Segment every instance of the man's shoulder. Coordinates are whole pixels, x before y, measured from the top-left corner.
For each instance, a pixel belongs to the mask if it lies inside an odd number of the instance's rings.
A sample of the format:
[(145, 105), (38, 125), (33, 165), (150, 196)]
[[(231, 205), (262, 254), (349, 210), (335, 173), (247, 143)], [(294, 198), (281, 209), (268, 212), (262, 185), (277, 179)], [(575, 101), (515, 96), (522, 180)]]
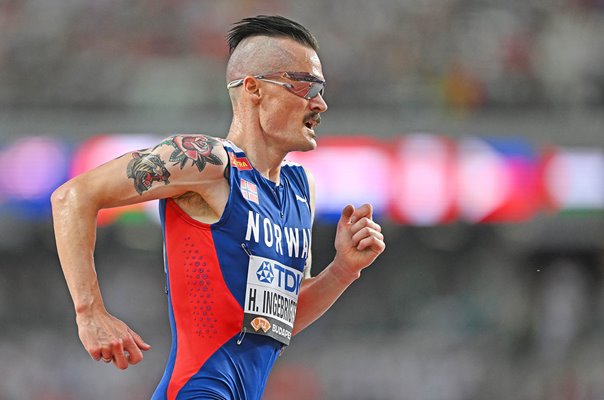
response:
[(295, 161), (290, 160), (286, 158), (282, 161), (281, 166), (282, 169), (286, 169), (300, 173), (301, 173), (307, 176), (311, 176), (312, 178), (312, 175), (310, 171), (307, 167), (300, 163)]
[(167, 162), (174, 181), (182, 186), (185, 191), (180, 195), (174, 197), (178, 204), (191, 216), (206, 222), (207, 217), (216, 216), (216, 210), (222, 210), (228, 196), (228, 183), (225, 179), (225, 171), (229, 162), (228, 154), (225, 150), (225, 140), (205, 134), (193, 133), (191, 134), (175, 134), (164, 139), (161, 143), (163, 157)]

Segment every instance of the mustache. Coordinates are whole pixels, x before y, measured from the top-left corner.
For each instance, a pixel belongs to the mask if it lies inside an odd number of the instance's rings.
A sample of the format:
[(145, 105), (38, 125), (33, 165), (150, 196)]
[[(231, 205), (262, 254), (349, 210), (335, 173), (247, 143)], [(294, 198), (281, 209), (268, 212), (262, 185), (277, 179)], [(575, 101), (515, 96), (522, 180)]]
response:
[(317, 125), (321, 123), (321, 117), (320, 113), (316, 112), (313, 112), (304, 117), (304, 123), (311, 121), (315, 122)]

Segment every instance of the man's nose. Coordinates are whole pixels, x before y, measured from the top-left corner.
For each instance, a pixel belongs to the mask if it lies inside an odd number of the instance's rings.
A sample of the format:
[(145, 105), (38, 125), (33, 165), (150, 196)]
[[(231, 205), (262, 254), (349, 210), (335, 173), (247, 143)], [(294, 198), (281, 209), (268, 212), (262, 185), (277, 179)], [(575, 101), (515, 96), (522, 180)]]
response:
[(310, 100), (310, 106), (312, 111), (315, 111), (321, 113), (321, 112), (325, 112), (328, 108), (327, 104), (321, 94), (319, 94), (311, 99)]

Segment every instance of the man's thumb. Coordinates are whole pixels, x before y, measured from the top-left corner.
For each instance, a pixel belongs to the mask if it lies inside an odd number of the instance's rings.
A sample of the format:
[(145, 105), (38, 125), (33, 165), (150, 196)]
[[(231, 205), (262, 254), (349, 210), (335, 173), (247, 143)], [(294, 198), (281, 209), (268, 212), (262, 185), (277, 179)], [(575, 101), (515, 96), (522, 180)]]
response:
[(351, 222), (351, 218), (355, 210), (354, 206), (349, 204), (342, 211), (340, 222), (347, 223)]
[(141, 336), (137, 334), (137, 333), (130, 329), (129, 330), (134, 340), (138, 347), (142, 350), (148, 350), (152, 347), (144, 341)]

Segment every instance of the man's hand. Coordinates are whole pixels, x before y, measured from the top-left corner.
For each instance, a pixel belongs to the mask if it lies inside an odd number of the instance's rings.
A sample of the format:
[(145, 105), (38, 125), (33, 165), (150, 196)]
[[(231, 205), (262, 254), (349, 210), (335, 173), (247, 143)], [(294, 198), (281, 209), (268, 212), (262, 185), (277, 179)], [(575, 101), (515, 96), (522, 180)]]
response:
[(361, 270), (368, 266), (384, 251), (385, 247), (384, 238), (382, 234), (380, 225), (376, 223), (372, 220), (372, 214), (373, 210), (371, 204), (365, 204), (355, 210), (353, 205), (348, 205), (343, 209), (341, 217), (338, 223), (335, 241), (336, 255), (334, 261), (334, 268), (336, 268), (338, 274), (343, 280), (355, 279), (359, 277)]
[(327, 311), (353, 281), (359, 278), (361, 271), (372, 263), (385, 249), (384, 239), (379, 225), (372, 220), (372, 205), (366, 204), (355, 210), (354, 206), (349, 205), (344, 208), (337, 226), (335, 241), (336, 254), (332, 263), (317, 276), (305, 278), (300, 289), (293, 334), (297, 334), (311, 324)]
[(135, 365), (143, 359), (143, 352), (148, 350), (152, 347), (144, 341), (139, 335), (128, 327), (125, 323), (111, 315), (105, 311), (98, 311), (84, 314), (78, 314), (76, 318), (80, 339), (85, 348), (93, 360), (98, 361), (102, 360), (107, 363), (112, 362), (118, 369), (126, 369), (129, 364)]

